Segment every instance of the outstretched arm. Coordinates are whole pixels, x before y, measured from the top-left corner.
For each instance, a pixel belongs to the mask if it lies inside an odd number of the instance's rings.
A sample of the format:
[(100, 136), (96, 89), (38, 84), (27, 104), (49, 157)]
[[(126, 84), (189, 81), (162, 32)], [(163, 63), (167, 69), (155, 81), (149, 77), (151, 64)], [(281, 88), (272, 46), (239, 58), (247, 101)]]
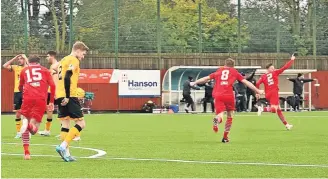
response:
[(286, 79), (292, 82), (295, 82), (296, 79), (294, 78), (288, 78)]
[(278, 75), (282, 73), (287, 69), (290, 68), (293, 63), (295, 59), (295, 56), (293, 55), (290, 60), (291, 61), (289, 61), (282, 67), (275, 72), (279, 74)]
[(251, 83), (245, 79), (244, 78), (241, 82), (247, 86), (249, 88), (258, 94), (262, 94), (264, 92), (262, 91), (257, 88)]
[(197, 80), (194, 82), (190, 83), (190, 86), (198, 85), (199, 84), (203, 84), (210, 80), (211, 79), (210, 76), (206, 76), (206, 77), (201, 78)]
[(306, 83), (314, 81), (317, 81), (317, 79), (303, 79), (303, 82)]

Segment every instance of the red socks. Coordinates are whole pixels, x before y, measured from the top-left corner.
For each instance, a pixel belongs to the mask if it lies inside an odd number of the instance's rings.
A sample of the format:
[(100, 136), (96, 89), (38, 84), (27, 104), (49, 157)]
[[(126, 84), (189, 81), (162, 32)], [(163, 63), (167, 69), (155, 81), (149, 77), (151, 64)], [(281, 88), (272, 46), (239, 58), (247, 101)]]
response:
[(29, 148), (29, 144), (24, 144), (23, 147), (24, 147), (24, 151), (25, 155), (30, 155)]
[(284, 115), (282, 113), (281, 109), (278, 109), (277, 112), (277, 114), (283, 124), (286, 125), (287, 124), (287, 120), (286, 122)]
[(22, 139), (24, 150), (25, 155), (30, 154), (29, 149), (30, 140), (29, 136), (29, 132), (27, 129), (22, 135)]
[(232, 124), (232, 118), (227, 118), (226, 124), (225, 125), (224, 138), (228, 138), (228, 135), (230, 131)]

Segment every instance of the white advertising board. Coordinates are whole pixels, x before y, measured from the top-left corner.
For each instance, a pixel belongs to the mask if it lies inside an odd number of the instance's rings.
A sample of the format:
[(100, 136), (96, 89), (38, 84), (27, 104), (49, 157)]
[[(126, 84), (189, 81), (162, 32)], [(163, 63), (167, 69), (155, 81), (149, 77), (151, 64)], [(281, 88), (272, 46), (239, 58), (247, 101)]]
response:
[(160, 74), (160, 70), (119, 70), (120, 75), (119, 78), (119, 96), (124, 97), (157, 97), (161, 96), (161, 89)]

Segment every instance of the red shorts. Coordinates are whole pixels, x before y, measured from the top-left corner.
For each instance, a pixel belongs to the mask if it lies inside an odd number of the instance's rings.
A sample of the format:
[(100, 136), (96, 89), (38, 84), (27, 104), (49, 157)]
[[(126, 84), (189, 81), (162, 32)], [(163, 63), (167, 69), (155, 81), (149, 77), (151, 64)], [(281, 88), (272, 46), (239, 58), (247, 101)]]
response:
[(215, 106), (216, 114), (218, 114), (225, 111), (234, 111), (235, 109), (235, 97), (230, 95), (228, 96), (219, 96), (215, 98)]
[(278, 92), (274, 91), (275, 92), (270, 92), (265, 95), (266, 99), (269, 101), (270, 105), (279, 105), (279, 96)]
[(32, 118), (36, 120), (37, 122), (41, 123), (44, 113), (46, 110), (47, 101), (46, 100), (38, 99), (23, 99), (23, 101), (21, 109), (21, 114), (27, 118), (28, 119), (32, 119)]

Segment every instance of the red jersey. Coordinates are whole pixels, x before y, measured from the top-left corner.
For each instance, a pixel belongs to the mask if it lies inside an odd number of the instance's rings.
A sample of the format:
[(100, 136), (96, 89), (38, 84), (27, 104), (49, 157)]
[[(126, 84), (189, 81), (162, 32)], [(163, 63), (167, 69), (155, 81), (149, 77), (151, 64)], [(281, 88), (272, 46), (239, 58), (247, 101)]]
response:
[(55, 85), (48, 69), (38, 64), (30, 64), (30, 65), (22, 70), (20, 74), (20, 81), (19, 90), (24, 92), (23, 93), (23, 99), (36, 99), (47, 100), (48, 94), (48, 87), (50, 86), (51, 91), (49, 92), (51, 93), (50, 98), (50, 102), (53, 103), (54, 101), (55, 89)]
[(264, 83), (265, 89), (265, 93), (267, 94), (271, 92), (278, 92), (279, 90), (279, 86), (278, 88), (279, 82), (279, 75), (282, 73), (291, 66), (294, 60), (291, 60), (285, 64), (282, 68), (272, 71), (274, 72), (269, 72), (265, 74), (262, 75), (256, 84), (256, 87), (259, 88), (260, 84), (263, 83)]
[(214, 73), (210, 74), (210, 79), (214, 79), (215, 81), (215, 85), (213, 91), (213, 97), (215, 98), (218, 96), (233, 96), (233, 87), (234, 83), (236, 80), (241, 81), (244, 79), (241, 75), (235, 68), (229, 67), (223, 67), (219, 69)]

